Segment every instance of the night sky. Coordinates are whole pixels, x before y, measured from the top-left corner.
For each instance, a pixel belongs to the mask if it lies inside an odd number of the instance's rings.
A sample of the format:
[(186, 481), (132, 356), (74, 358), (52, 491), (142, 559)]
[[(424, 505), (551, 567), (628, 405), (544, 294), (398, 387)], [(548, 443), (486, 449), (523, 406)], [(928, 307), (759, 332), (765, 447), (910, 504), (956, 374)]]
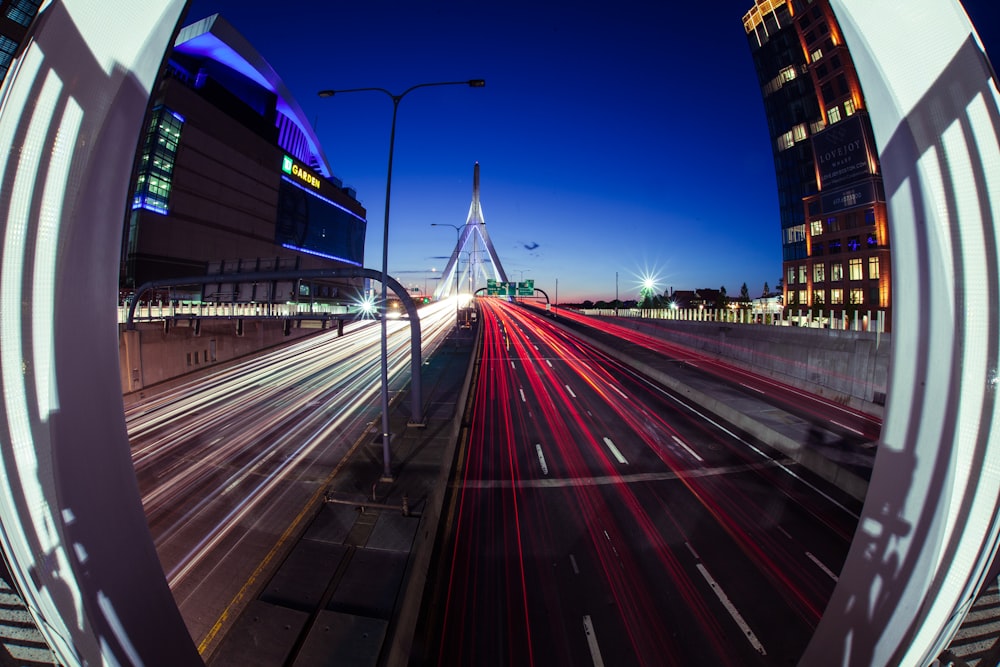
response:
[[(329, 88), (381, 87), (397, 94), (418, 83), (486, 78), (485, 89), (451, 86), (415, 90), (399, 103), (390, 217), (389, 272), (406, 286), (432, 289), (455, 244), (455, 230), (430, 223), (463, 225), (469, 212), (474, 162), (480, 162), (482, 209), (489, 234), (510, 280), (532, 279), (552, 297), (564, 302), (614, 298), (617, 277), (621, 299), (637, 298), (641, 276), (655, 275), (659, 291), (723, 286), (735, 296), (744, 282), (755, 297), (767, 282), (773, 290), (782, 272), (777, 196), (767, 126), (742, 20), (753, 0), (721, 0), (692, 3), (624, 0), (611, 4), (585, 0), (482, 2), (375, 0), (347, 3), (307, 0), (285, 5), (248, 3), (244, 0), (193, 0), (186, 23), (219, 12), (245, 36), (279, 74), (313, 124), (334, 173), (355, 190), (369, 214), (365, 267), (380, 269), (385, 188), (392, 101), (373, 91), (320, 99), (315, 92)], [(971, 0), (965, 5), (995, 62), (1000, 56), (1000, 9), (996, 0)]]

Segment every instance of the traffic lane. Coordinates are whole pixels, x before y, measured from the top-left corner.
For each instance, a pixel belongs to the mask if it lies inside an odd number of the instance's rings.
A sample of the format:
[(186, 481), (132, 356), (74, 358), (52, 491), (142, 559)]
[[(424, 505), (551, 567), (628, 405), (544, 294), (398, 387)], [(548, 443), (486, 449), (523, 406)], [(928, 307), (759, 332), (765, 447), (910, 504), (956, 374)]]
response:
[[(606, 629), (614, 625), (610, 637), (625, 636), (628, 640), (613, 646), (613, 653), (618, 661), (630, 653), (635, 660), (627, 659), (626, 664), (642, 664), (653, 656), (658, 660), (667, 655), (686, 660), (682, 647), (661, 643), (664, 636), (649, 625), (648, 620), (654, 617), (655, 601), (644, 592), (648, 589), (630, 561), (630, 545), (625, 544), (615, 519), (598, 520), (594, 523), (589, 523), (571, 534), (570, 541), (577, 542), (577, 533), (586, 533), (592, 550), (582, 552), (581, 558), (587, 558), (590, 553), (599, 562), (605, 578), (604, 585), (597, 587), (598, 602), (593, 615), (581, 614), (580, 619), (587, 618), (588, 648), (593, 644), (596, 633), (594, 625), (598, 618)], [(560, 488), (572, 492), (554, 505), (557, 511), (561, 507), (571, 508), (572, 515), (551, 525), (526, 526), (528, 531), (519, 539), (518, 555), (521, 562), (525, 560), (524, 545), (537, 535), (549, 535), (559, 526), (571, 525), (573, 517), (606, 517), (610, 515), (608, 499), (603, 498), (589, 478), (585, 483), (565, 485)], [(559, 456), (567, 460), (569, 469), (587, 468), (587, 453), (594, 447), (580, 446), (579, 439), (562, 434)], [(668, 620), (676, 629), (691, 616), (690, 611), (699, 604), (699, 598), (689, 596), (687, 603), (674, 611), (677, 617)], [(510, 490), (511, 503), (516, 503), (519, 476), (512, 470), (501, 478), (500, 493)], [(498, 447), (511, 446), (517, 439), (508, 434), (493, 442)], [(554, 552), (544, 548), (535, 560), (545, 563), (552, 560)], [(691, 591), (690, 580), (678, 576), (675, 580), (681, 589)], [(613, 600), (616, 610), (609, 615), (617, 620), (611, 621), (603, 603), (608, 599)], [(545, 591), (541, 580), (538, 587), (528, 586), (525, 591)], [(538, 612), (553, 608), (550, 601), (542, 604)], [(551, 601), (553, 593), (531, 598)], [(631, 518), (642, 521), (644, 516), (640, 509)], [(498, 366), (501, 373), (507, 373), (507, 365), (501, 362)], [(530, 578), (532, 570), (530, 565), (521, 577)], [(514, 399), (514, 411), (525, 409)], [(554, 425), (558, 433), (564, 421), (557, 421)], [(724, 643), (724, 637), (715, 636), (716, 643)], [(509, 533), (505, 533), (503, 544), (510, 541)], [(624, 485), (616, 483), (609, 486), (626, 489)], [(671, 561), (673, 570), (679, 570), (676, 562)], [(619, 504), (622, 497), (615, 497), (612, 502)], [(565, 626), (572, 627), (572, 622), (567, 617)], [(668, 594), (676, 599), (677, 589)], [(711, 618), (710, 614), (702, 613), (701, 618)], [(563, 395), (556, 386), (555, 395)], [(507, 326), (507, 331), (512, 333), (513, 327)], [(524, 627), (531, 628), (526, 619)], [(534, 519), (534, 515), (529, 515), (526, 520)], [(628, 494), (620, 490), (619, 496)]]
[[(776, 581), (775, 584), (780, 586), (779, 590), (785, 590), (792, 600), (801, 606), (800, 613), (805, 609), (805, 617), (811, 619), (810, 626), (818, 617), (817, 604), (810, 604), (808, 600), (798, 600), (794, 593), (798, 588), (807, 587), (811, 582), (807, 581), (803, 584), (790, 584), (786, 581), (780, 583)], [(714, 510), (716, 519), (722, 514), (723, 518), (728, 521), (730, 525), (729, 530), (738, 533), (747, 533), (748, 529), (729, 519), (727, 515), (733, 513), (733, 509), (728, 510), (728, 513), (723, 513), (717, 506)], [(759, 561), (771, 562), (761, 556), (758, 549), (753, 548), (753, 540), (744, 538), (743, 547)], [(779, 579), (783, 578), (781, 566), (771, 565), (761, 570), (773, 579)], [(756, 516), (765, 516), (767, 515), (755, 512), (743, 518), (744, 524), (752, 525)], [(812, 596), (824, 605), (825, 600), (829, 593), (828, 589)], [(700, 503), (711, 510), (711, 503), (705, 500), (706, 495), (702, 490)], [(846, 550), (846, 543), (841, 543), (841, 556)], [(731, 487), (725, 490), (728, 495), (735, 496)], [(744, 582), (749, 577), (741, 576), (736, 579)], [(808, 637), (808, 632), (800, 633), (805, 637), (804, 642)], [(742, 506), (737, 505), (735, 510), (743, 510)], [(777, 627), (784, 627), (787, 623), (782, 623)], [(725, 571), (728, 573), (734, 570), (730, 568)], [(827, 573), (823, 572), (823, 577), (827, 577)], [(780, 555), (780, 550), (776, 550)], [(826, 583), (830, 582), (826, 579)]]
[(763, 396), (769, 402), (805, 420), (829, 422), (831, 427), (844, 438), (856, 437), (868, 443), (878, 441), (882, 422), (880, 418), (846, 406), (771, 378), (760, 375), (693, 349), (604, 320), (598, 322), (570, 311), (560, 311), (560, 318), (586, 328), (595, 336), (621, 346), (631, 344), (655, 353), (661, 357), (702, 371), (730, 384), (743, 394)]

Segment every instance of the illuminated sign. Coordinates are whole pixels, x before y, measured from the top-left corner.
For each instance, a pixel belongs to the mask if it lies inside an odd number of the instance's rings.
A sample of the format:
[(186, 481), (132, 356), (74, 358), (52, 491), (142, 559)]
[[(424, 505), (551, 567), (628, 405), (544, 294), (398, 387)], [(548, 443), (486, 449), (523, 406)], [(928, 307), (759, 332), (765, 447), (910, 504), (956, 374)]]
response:
[(320, 185), (320, 180), (317, 176), (307, 169), (296, 164), (292, 157), (285, 155), (282, 160), (282, 171), (287, 174), (291, 175), (308, 184), (314, 188), (319, 189)]
[(846, 184), (871, 175), (867, 137), (862, 114), (856, 114), (852, 117), (832, 126), (812, 136), (814, 152), (819, 169), (823, 189)]

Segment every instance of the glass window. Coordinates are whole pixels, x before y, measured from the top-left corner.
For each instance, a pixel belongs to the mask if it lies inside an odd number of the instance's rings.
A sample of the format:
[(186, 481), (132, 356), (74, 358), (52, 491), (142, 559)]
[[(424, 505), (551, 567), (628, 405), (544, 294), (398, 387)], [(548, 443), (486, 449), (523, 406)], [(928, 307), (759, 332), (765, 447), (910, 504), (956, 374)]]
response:
[(855, 288), (850, 290), (850, 303), (855, 305), (859, 305), (864, 303), (864, 292), (863, 288)]
[(811, 220), (810, 223), (810, 234), (813, 236), (819, 235), (823, 233), (823, 227), (822, 220)]
[(869, 233), (866, 238), (866, 244), (868, 248), (874, 248), (878, 247), (877, 237), (875, 233)]
[(838, 218), (834, 216), (826, 219), (826, 226), (827, 232), (833, 232), (840, 231), (840, 224)]
[(874, 225), (876, 221), (875, 212), (873, 208), (870, 208), (865, 210), (865, 225)]
[(39, 6), (42, 0), (13, 0), (7, 10), (7, 17), (17, 23), (26, 27), (29, 25), (36, 14)]
[(861, 258), (853, 258), (849, 260), (849, 274), (850, 280), (863, 280), (863, 266)]
[(812, 242), (812, 256), (822, 256), (824, 253), (824, 244), (821, 242)]
[(806, 237), (805, 230), (805, 223), (785, 229), (785, 244), (789, 244), (801, 242), (804, 242)]
[(794, 145), (793, 132), (789, 131), (779, 136), (777, 140), (777, 144), (779, 151), (783, 151), (787, 149)]
[(803, 284), (807, 283), (808, 267), (805, 265), (800, 265), (798, 268), (798, 277), (799, 283)]
[(880, 279), (880, 268), (879, 257), (873, 256), (868, 258), (869, 274), (869, 279)]
[(838, 281), (842, 280), (843, 276), (843, 270), (842, 263), (837, 262), (835, 263), (831, 263), (830, 267), (831, 269), (831, 274), (830, 279), (833, 281)]
[(808, 292), (805, 290), (799, 290), (798, 295), (798, 303), (803, 304), (808, 304)]
[(813, 295), (813, 305), (825, 305), (825, 290), (814, 290)]
[(828, 121), (830, 124), (834, 124), (840, 121), (841, 117), (839, 107), (835, 106), (828, 109), (827, 112)]
[(859, 251), (861, 247), (860, 241), (860, 237), (856, 236), (848, 237), (847, 245), (849, 250), (853, 252)]
[(132, 209), (144, 208), (162, 214), (167, 214), (172, 178), (172, 170), (184, 120), (177, 114), (162, 106), (155, 107), (144, 141), (136, 187), (133, 197)]
[(790, 285), (795, 283), (795, 268), (790, 266), (787, 270), (787, 281)]
[(821, 59), (823, 55), (821, 49), (815, 49), (810, 55), (811, 62), (815, 62)]
[(800, 123), (793, 128), (794, 140), (797, 142), (805, 140), (807, 137), (806, 128), (804, 123)]
[(830, 254), (837, 254), (841, 252), (841, 241), (838, 239), (829, 241), (829, 250)]
[(850, 116), (854, 114), (856, 110), (855, 108), (854, 99), (848, 98), (844, 103), (845, 116)]
[(830, 298), (830, 303), (834, 305), (838, 305), (843, 304), (843, 289), (831, 289), (830, 292), (831, 300)]
[(825, 281), (825, 265), (822, 263), (818, 263), (813, 266), (813, 274), (814, 272), (813, 281), (816, 283), (821, 283)]

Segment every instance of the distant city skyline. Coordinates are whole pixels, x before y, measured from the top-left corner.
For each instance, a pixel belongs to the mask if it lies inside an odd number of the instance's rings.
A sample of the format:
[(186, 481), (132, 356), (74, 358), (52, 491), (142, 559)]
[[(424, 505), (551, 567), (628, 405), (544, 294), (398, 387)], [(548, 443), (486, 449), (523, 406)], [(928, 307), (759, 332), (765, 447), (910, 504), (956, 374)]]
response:
[[(345, 6), (305, 1), (293, 12), (274, 12), (231, 0), (194, 0), (189, 8), (187, 24), (218, 11), (242, 33), (282, 78), (314, 126), (335, 174), (356, 190), (369, 215), (364, 266), (380, 268), (391, 101), (380, 93), (353, 93), (320, 100), (318, 90), (381, 86), (396, 94), (417, 83), (484, 78), (486, 88), (445, 87), (414, 91), (399, 104), (391, 200), (389, 272), (406, 286), (431, 289), (455, 246), (454, 230), (430, 225), (465, 223), (472, 194), (473, 164), (480, 162), (482, 215), (510, 279), (533, 278), (537, 285), (561, 301), (608, 300), (638, 298), (643, 277), (655, 277), (657, 292), (723, 287), (737, 295), (745, 282), (752, 297), (781, 279), (781, 243), (774, 170), (763, 107), (741, 19), (753, 2), (734, 0), (676, 6), (626, 0), (611, 11), (605, 3), (556, 1), (488, 6), (446, 1), (420, 5), (393, 0)], [(988, 0), (966, 3), (988, 51), (996, 41), (998, 9)]]

